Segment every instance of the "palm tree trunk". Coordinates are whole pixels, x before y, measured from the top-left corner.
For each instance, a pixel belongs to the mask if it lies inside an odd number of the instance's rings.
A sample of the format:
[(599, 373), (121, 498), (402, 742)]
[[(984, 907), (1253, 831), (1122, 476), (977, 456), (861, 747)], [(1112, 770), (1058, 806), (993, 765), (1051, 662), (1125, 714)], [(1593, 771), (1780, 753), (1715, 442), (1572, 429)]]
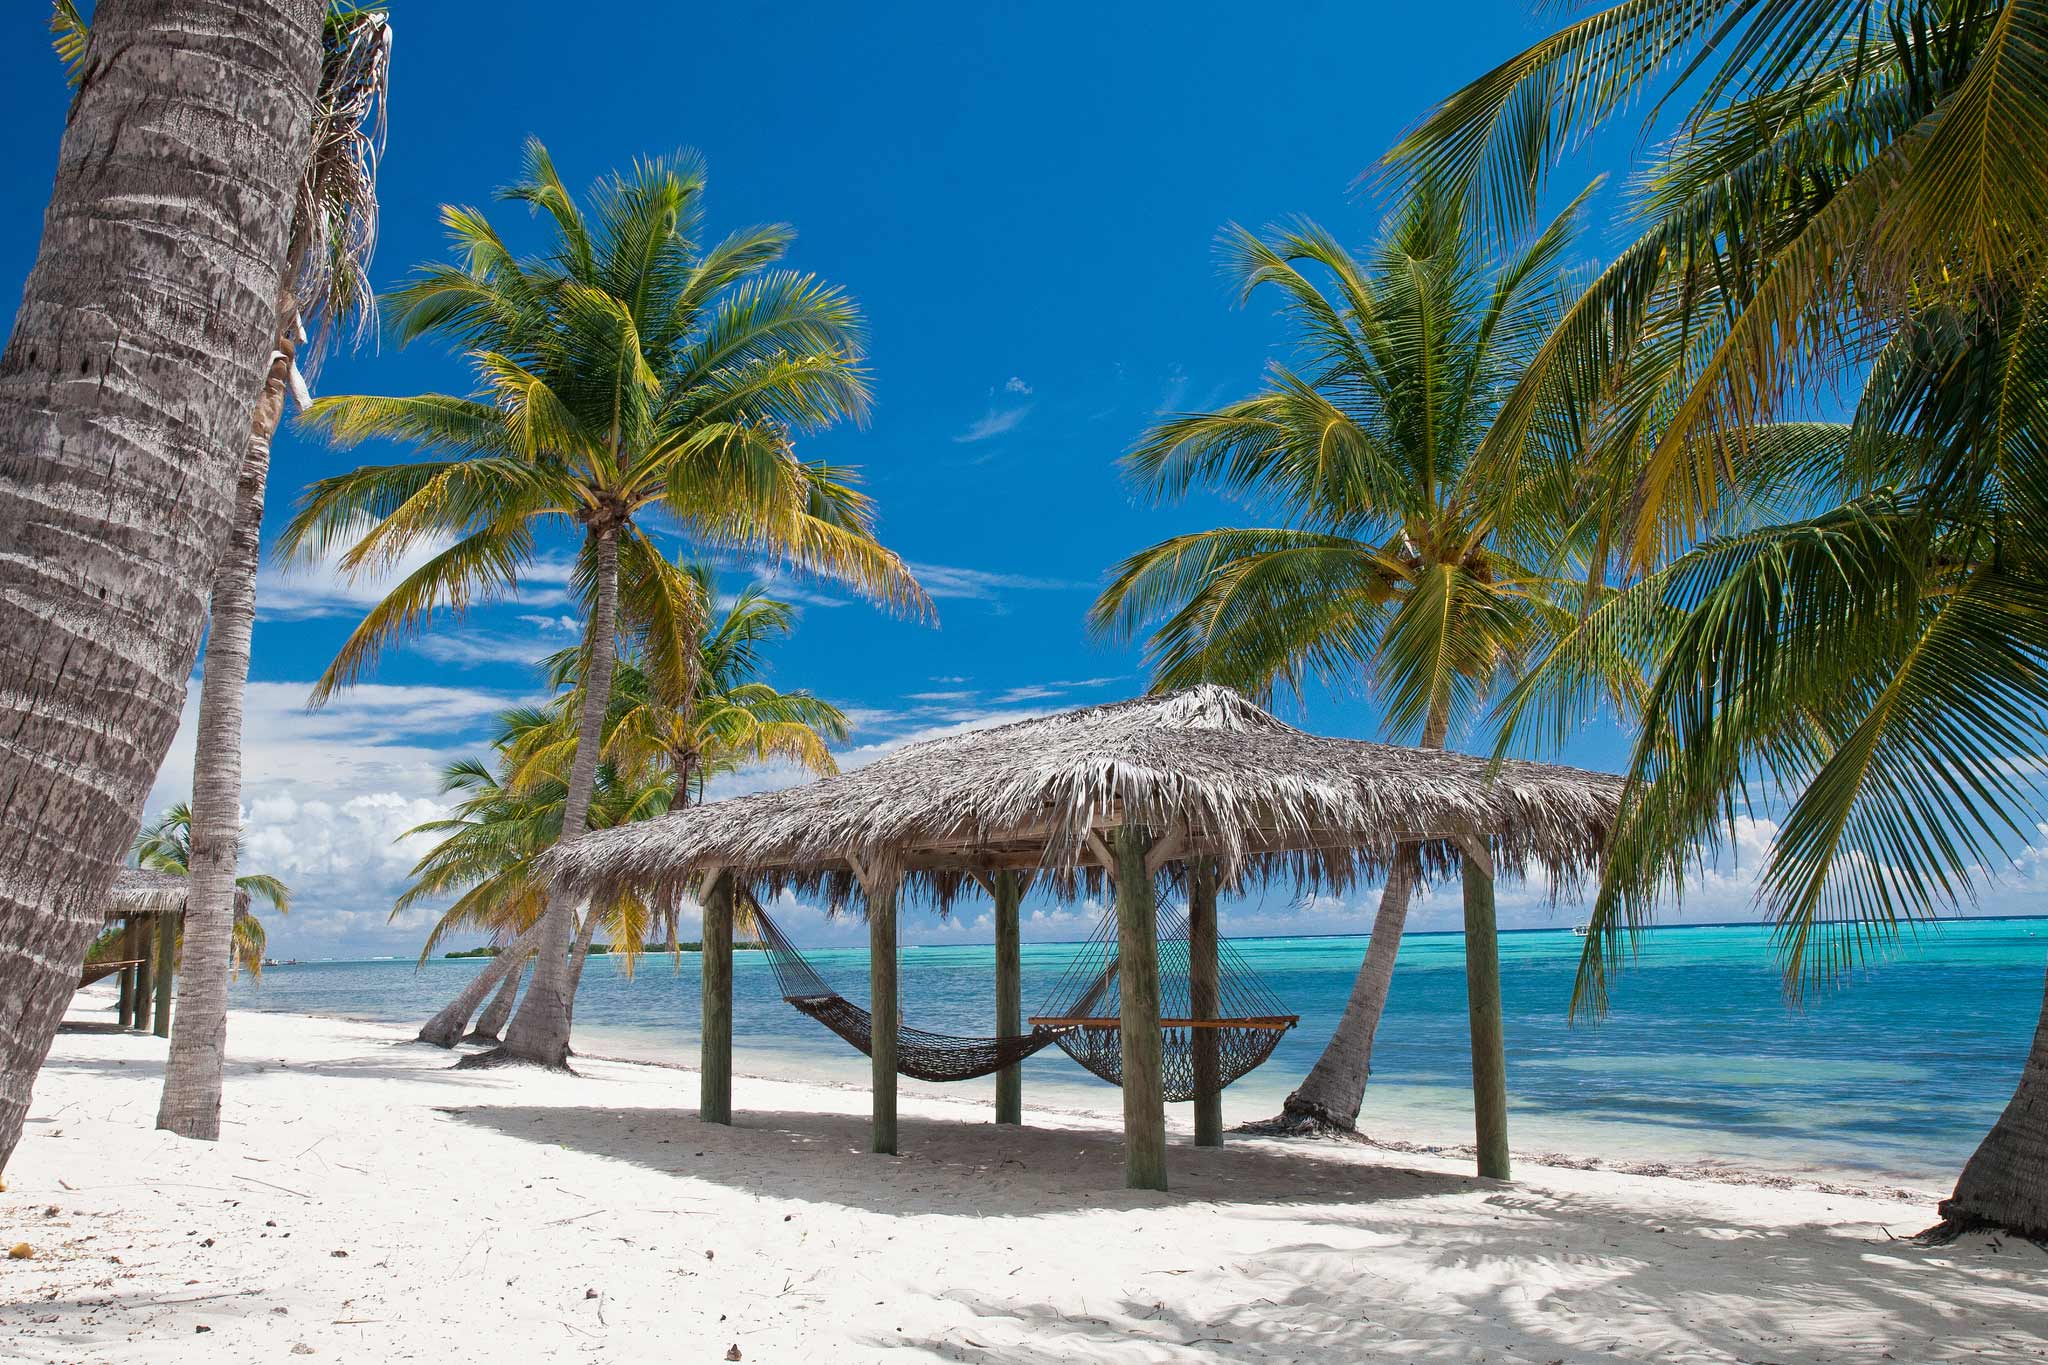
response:
[(0, 824), (10, 835), (0, 846), (0, 1168), (17, 1143), (34, 1080), (77, 979), (78, 957), (98, 922), (115, 869), (139, 822), (141, 803), (178, 723), (212, 579), (230, 523), (264, 340), (270, 335), (320, 65), (321, 0), (100, 0), (81, 83), (63, 134), (41, 245), (0, 365), (0, 708)]
[[(662, 912), (666, 928), (666, 950), (677, 973), (681, 972), (679, 934), (679, 908), (671, 903)], [(671, 804), (671, 810), (687, 809), (689, 802), (689, 759), (685, 757), (672, 765), (676, 774), (675, 789)], [(691, 672), (691, 690), (693, 696), (697, 672), (694, 667)]]
[(240, 828), (243, 703), (248, 674), (267, 475), (273, 438), (283, 414), (296, 340), (296, 309), (287, 302), (279, 308), (277, 334), (265, 386), (254, 411), (248, 448), (237, 492), (237, 514), (226, 553), (216, 573), (209, 620), (194, 759), (188, 902), (182, 963), (185, 987), (178, 995), (157, 1126), (189, 1138), (218, 1140)]
[[(1372, 1050), (1389, 992), (1414, 888), (1421, 879), (1420, 859), (1411, 851), (1398, 852), (1381, 898), (1364, 959), (1335, 1032), (1303, 1083), (1284, 1102), (1282, 1114), (1257, 1128), (1304, 1135), (1332, 1130), (1354, 1132), (1370, 1074)], [(1424, 748), (1442, 750), (1448, 730), (1448, 705), (1441, 701), (1432, 707), (1421, 741)]]
[[(594, 526), (589, 533), (595, 562), (596, 598), (587, 638), (588, 664), (583, 677), (584, 697), (576, 750), (567, 785), (559, 846), (571, 846), (585, 834), (596, 777), (616, 655), (616, 619), (618, 588), (617, 526)], [(466, 1059), (461, 1065), (488, 1065), (514, 1060), (566, 1070), (573, 989), (569, 952), (576, 898), (557, 888), (541, 920), (533, 977), (500, 1048)]]
[(571, 965), (568, 991), (571, 1014), (573, 1018), (573, 1006), (594, 937), (594, 933), (600, 918), (596, 906), (592, 905), (587, 910), (571, 951)]
[(1944, 1222), (1931, 1232), (1948, 1236), (1977, 1227), (2002, 1227), (2039, 1241), (2048, 1240), (2048, 984), (2044, 984), (2043, 1006), (2016, 1092), (1995, 1124), (1966, 1165), (1950, 1198), (1939, 1205)]
[(453, 1048), (462, 1037), (465, 1027), (487, 995), (500, 987), (505, 978), (517, 968), (522, 971), (540, 936), (540, 923), (536, 922), (521, 933), (512, 944), (503, 948), (458, 994), (453, 1001), (424, 1025), (417, 1035), (417, 1040), (444, 1048)]
[(511, 1014), (524, 973), (523, 960), (519, 968), (506, 974), (503, 983), (473, 1030), (461, 1041), (496, 1044), (501, 1040), (503, 1031)]
[(1419, 870), (1413, 854), (1404, 852), (1396, 861), (1383, 892), (1366, 953), (1335, 1032), (1302, 1084), (1286, 1099), (1278, 1125), (1283, 1131), (1307, 1133), (1331, 1128), (1353, 1132), (1369, 1078), (1373, 1040), (1390, 991), (1392, 974)]

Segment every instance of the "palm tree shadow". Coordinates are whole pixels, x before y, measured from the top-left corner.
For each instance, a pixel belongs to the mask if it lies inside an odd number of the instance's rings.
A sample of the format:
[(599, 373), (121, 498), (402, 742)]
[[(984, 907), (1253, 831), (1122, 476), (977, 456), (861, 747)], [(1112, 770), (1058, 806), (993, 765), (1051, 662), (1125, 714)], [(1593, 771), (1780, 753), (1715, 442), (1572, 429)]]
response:
[(1206, 1203), (1249, 1204), (1331, 1203), (1352, 1206), (1490, 1186), (1492, 1182), (1396, 1167), (1328, 1160), (1278, 1143), (1244, 1142), (1208, 1150), (1177, 1143), (1169, 1151), (1170, 1190), (1163, 1193), (1125, 1190), (1121, 1136), (1101, 1129), (1037, 1123), (1019, 1128), (908, 1116), (899, 1119), (899, 1156), (873, 1155), (866, 1115), (749, 1110), (736, 1114), (733, 1127), (702, 1123), (694, 1109), (596, 1108), (479, 1105), (443, 1109), (458, 1120), (518, 1138), (625, 1161), (666, 1173), (742, 1189), (759, 1196), (830, 1203), (879, 1213), (1025, 1217), (1080, 1208), (1154, 1207)]
[[(2048, 1353), (2048, 1336), (2025, 1284), (2006, 1281), (2012, 1271), (2048, 1271), (2048, 1261), (2006, 1264), (1994, 1247), (1943, 1255), (1899, 1241), (1845, 1248), (1842, 1230), (1825, 1225), (1739, 1226), (1707, 1217), (1654, 1216), (1655, 1245), (1617, 1235), (1643, 1229), (1646, 1207), (1628, 1198), (1514, 1189), (1483, 1192), (1476, 1207), (1387, 1219), (1388, 1210), (1339, 1206), (1291, 1214), (1310, 1236), (1261, 1247), (1248, 1277), (1203, 1279), (1203, 1251), (1191, 1244), (1150, 1273), (1125, 1269), (1117, 1281), (1077, 1274), (1070, 1298), (1006, 1299), (999, 1289), (948, 1293), (977, 1321), (972, 1354), (961, 1355), (958, 1341), (871, 1335), (874, 1348), (923, 1347), (938, 1356), (1007, 1365), (1054, 1359), (1080, 1362), (1199, 1358), (1463, 1362), (1494, 1359), (1567, 1365), (1628, 1359), (1803, 1361), (1978, 1358), (2033, 1359)], [(1380, 1249), (1360, 1254), (1360, 1237), (1372, 1237)]]

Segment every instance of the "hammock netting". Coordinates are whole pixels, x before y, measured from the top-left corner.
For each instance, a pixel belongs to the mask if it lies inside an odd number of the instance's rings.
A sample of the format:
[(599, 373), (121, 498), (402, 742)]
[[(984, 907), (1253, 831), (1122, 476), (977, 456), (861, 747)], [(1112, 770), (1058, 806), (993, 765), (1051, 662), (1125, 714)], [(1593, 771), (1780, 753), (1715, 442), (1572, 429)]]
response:
[[(1049, 1029), (1008, 1037), (958, 1037), (898, 1026), (897, 1071), (914, 1078), (938, 1082), (961, 1081), (985, 1076), (1026, 1059), (1055, 1040)], [(872, 1055), (872, 1014), (831, 988), (758, 905), (750, 907), (751, 918), (768, 953), (782, 998), (865, 1054)]]
[[(1218, 938), (1216, 998), (1206, 1003), (1194, 999), (1187, 915), (1176, 916), (1162, 903), (1157, 938), (1164, 1094), (1168, 1102), (1181, 1102), (1224, 1088), (1263, 1064), (1298, 1018), (1290, 1014), (1226, 939)], [(1122, 1084), (1121, 1004), (1117, 920), (1112, 909), (1048, 994), (1053, 1003), (1031, 1018), (1035, 1026), (1056, 1028), (1056, 1044), (1085, 1069), (1114, 1085)]]
[[(1122, 1070), (1116, 915), (1113, 909), (1054, 985), (1046, 1006), (1032, 1018), (1030, 1033), (995, 1037), (961, 1037), (898, 1026), (897, 1070), (906, 1076), (939, 1083), (991, 1075), (1055, 1044), (1086, 1069), (1108, 1082), (1121, 1086)], [(1222, 1089), (1268, 1060), (1285, 1030), (1296, 1023), (1227, 941), (1219, 939), (1216, 1000), (1197, 1011), (1189, 971), (1188, 918), (1175, 919), (1162, 908), (1158, 944), (1165, 1099), (1173, 1103)], [(873, 1014), (833, 989), (756, 903), (748, 908), (784, 999), (863, 1053), (872, 1055)]]

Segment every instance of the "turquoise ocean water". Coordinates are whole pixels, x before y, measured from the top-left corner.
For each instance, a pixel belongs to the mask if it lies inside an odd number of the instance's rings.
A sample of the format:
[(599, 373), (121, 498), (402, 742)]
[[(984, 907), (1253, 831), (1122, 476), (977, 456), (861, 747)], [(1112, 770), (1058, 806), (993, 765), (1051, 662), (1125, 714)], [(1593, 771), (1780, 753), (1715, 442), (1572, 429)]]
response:
[[(1648, 933), (1639, 960), (1616, 981), (1611, 1014), (1597, 1026), (1567, 1024), (1566, 1005), (1581, 942), (1568, 929), (1509, 933), (1500, 938), (1514, 1146), (1519, 1150), (1670, 1161), (1717, 1161), (1748, 1168), (1835, 1172), (1937, 1186), (1951, 1179), (2013, 1091), (2039, 1009), (2048, 950), (2048, 919), (1952, 921), (1923, 929), (1841, 988), (1788, 1005), (1766, 928), (1755, 926), (1672, 927)], [(1469, 1142), (1469, 1076), (1460, 934), (1414, 934), (1403, 945), (1361, 1125), (1376, 1136), (1427, 1142)], [(1243, 957), (1302, 1021), (1269, 1063), (1226, 1093), (1228, 1123), (1270, 1115), (1316, 1057), (1339, 1015), (1365, 948), (1363, 936), (1234, 940)], [(648, 956), (630, 978), (618, 957), (591, 958), (579, 998), (576, 1046), (589, 1053), (694, 1064), (700, 1006), (695, 955), (676, 973), (666, 957)], [(478, 962), (435, 960), (416, 972), (409, 960), (283, 965), (233, 987), (234, 1006), (415, 1024), (450, 997)], [(865, 1085), (867, 1060), (778, 999), (764, 954), (736, 953), (736, 1068), (742, 1072)], [(985, 1034), (992, 1024), (992, 949), (983, 945), (905, 948), (900, 975), (906, 1024), (938, 1032)], [(1026, 1064), (1025, 1104), (1114, 1111), (1118, 1095), (1051, 1048)], [(1023, 995), (1027, 1015), (1044, 999), (1075, 947), (1026, 945)], [(866, 952), (836, 948), (811, 954), (821, 973), (852, 998), (864, 997)], [(990, 1099), (990, 1080), (946, 1089)]]

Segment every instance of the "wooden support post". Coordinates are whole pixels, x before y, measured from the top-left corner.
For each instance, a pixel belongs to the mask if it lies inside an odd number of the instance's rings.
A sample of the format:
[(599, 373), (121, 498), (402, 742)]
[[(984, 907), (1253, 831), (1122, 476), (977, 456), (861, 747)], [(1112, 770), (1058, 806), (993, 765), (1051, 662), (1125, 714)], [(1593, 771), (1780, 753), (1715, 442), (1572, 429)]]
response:
[(872, 1090), (872, 1150), (879, 1154), (897, 1154), (897, 1068), (900, 1021), (897, 950), (897, 896), (900, 874), (893, 866), (869, 863), (861, 879), (867, 904), (870, 954), (871, 1064)]
[[(1019, 871), (1006, 870), (996, 873), (993, 882), (995, 909), (996, 967), (996, 1034), (1006, 1037), (1022, 1034), (1020, 915), (1023, 879)], [(1021, 1125), (1021, 1062), (999, 1069), (996, 1078), (996, 1124)]]
[(1126, 1186), (1135, 1189), (1167, 1190), (1162, 1046), (1155, 893), (1145, 860), (1150, 841), (1145, 831), (1125, 826), (1116, 830), (1113, 838), (1118, 925), (1121, 1065), (1126, 1157)]
[[(132, 965), (122, 967), (118, 974), (119, 984), (118, 1017), (119, 1027), (127, 1028), (132, 1026), (134, 1015), (134, 1001), (136, 981), (136, 970)], [(124, 920), (116, 951), (121, 959), (133, 959), (138, 955), (133, 951), (135, 942), (135, 923), (132, 917)]]
[[(1217, 868), (1205, 858), (1189, 864), (1189, 990), (1190, 1016), (1196, 1019), (1216, 1019), (1220, 1011), (1220, 967), (1216, 902)], [(1215, 1028), (1190, 1029), (1196, 1093), (1194, 1100), (1195, 1144), (1199, 1147), (1222, 1147), (1220, 1036)]]
[(146, 918), (137, 922), (136, 948), (135, 955), (138, 960), (133, 1008), (129, 1026), (136, 1029), (148, 1027), (148, 1018), (151, 1007), (153, 986), (153, 921)]
[(721, 870), (713, 876), (703, 901), (703, 920), (701, 937), (702, 1025), (700, 1060), (700, 1121), (728, 1125), (732, 1122), (732, 1021), (734, 884), (731, 872)]
[(1464, 929), (1478, 1175), (1506, 1180), (1511, 1175), (1507, 1130), (1507, 1094), (1493, 871), (1490, 850), (1483, 838), (1466, 838), (1463, 862)]
[(168, 1040), (171, 1030), (173, 984), (174, 980), (178, 930), (183, 916), (166, 913), (158, 917), (158, 958), (154, 1008), (154, 1035)]

